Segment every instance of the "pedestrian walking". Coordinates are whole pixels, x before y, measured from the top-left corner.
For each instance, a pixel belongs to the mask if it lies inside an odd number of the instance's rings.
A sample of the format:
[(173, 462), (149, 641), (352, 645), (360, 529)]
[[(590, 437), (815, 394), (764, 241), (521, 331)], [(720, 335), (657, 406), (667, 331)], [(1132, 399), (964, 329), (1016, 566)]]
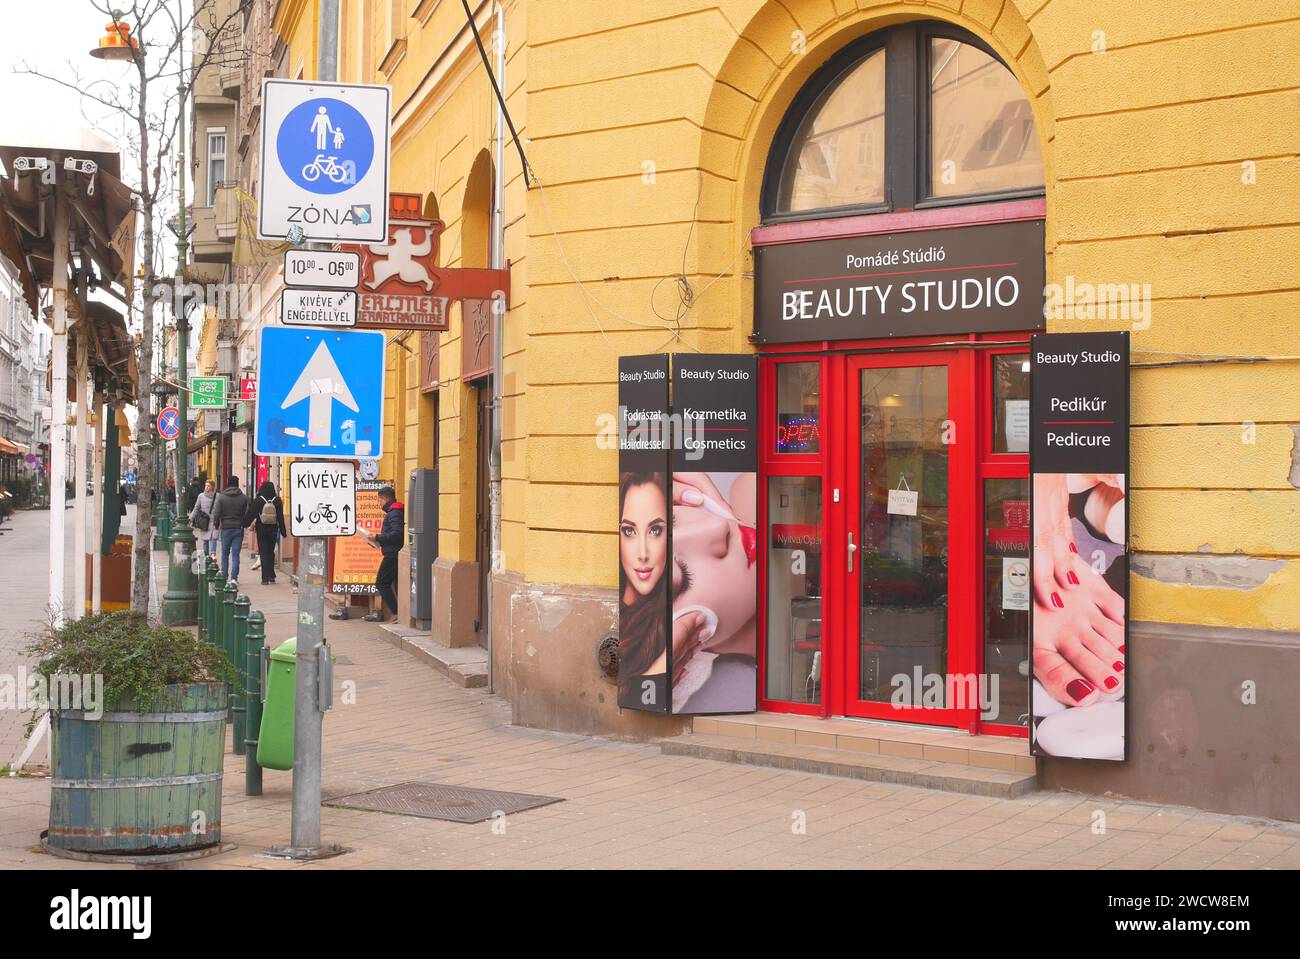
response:
[(244, 531), (248, 524), (250, 507), (248, 497), (240, 490), (238, 477), (233, 475), (229, 477), (227, 488), (217, 495), (213, 507), (211, 519), (220, 539), (220, 554), (221, 570), (229, 582), (237, 582), (240, 566), (240, 551), (242, 547)]
[(184, 492), (182, 503), (182, 507), (188, 515), (192, 511), (199, 495), (204, 491), (206, 484), (206, 475), (200, 472), (187, 486)]
[(382, 558), (376, 578), (376, 586), (381, 599), (381, 609), (364, 617), (364, 621), (397, 623), (397, 599), (395, 587), (398, 568), (398, 556), (405, 542), (404, 523), (404, 505), (396, 501), (394, 489), (389, 485), (378, 490), (378, 497), (384, 516), (379, 534), (362, 531), (369, 543), (381, 550)]
[(259, 554), (262, 585), (275, 584), (275, 550), (279, 537), (287, 534), (284, 521), (283, 503), (270, 479), (261, 484), (250, 510), (253, 520), (251, 525), (254, 530)]
[(219, 532), (213, 520), (213, 515), (216, 496), (215, 481), (208, 480), (196, 498), (190, 514), (190, 521), (197, 543), (201, 544), (201, 549), (205, 555), (215, 555)]

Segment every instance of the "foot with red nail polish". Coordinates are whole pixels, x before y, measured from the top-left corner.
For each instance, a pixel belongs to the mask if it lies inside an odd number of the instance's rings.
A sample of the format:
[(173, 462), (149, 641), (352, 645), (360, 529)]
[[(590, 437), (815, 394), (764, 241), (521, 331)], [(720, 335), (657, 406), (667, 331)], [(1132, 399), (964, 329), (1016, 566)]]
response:
[(1122, 688), (1124, 626), (1111, 620), (1084, 592), (1078, 591), (1064, 595), (1053, 590), (1048, 605), (1035, 601), (1033, 624), (1033, 676), (1054, 699), (1066, 706), (1086, 706), (1119, 692)]

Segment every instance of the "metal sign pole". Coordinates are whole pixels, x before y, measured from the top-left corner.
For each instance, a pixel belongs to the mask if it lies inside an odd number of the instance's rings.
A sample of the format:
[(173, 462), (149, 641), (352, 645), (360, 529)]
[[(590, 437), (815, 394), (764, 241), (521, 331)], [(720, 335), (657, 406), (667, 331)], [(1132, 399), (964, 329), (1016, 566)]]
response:
[[(321, 844), (322, 708), (320, 698), (320, 667), (322, 658), (330, 655), (324, 634), (324, 596), (327, 565), (327, 540), (321, 536), (310, 536), (303, 539), (299, 582), (296, 663), (296, 687), (292, 797), (291, 854), (296, 858), (317, 858)], [(320, 12), (320, 61), (318, 65), (318, 80), (335, 81), (338, 34), (338, 0), (322, 0)]]
[(329, 655), (323, 628), (327, 543), (325, 537), (311, 536), (303, 539), (300, 563), (296, 665), (296, 687), (292, 797), (291, 853), (296, 858), (315, 858), (321, 845), (320, 812), (322, 747), (322, 714), (318, 698), (321, 657)]

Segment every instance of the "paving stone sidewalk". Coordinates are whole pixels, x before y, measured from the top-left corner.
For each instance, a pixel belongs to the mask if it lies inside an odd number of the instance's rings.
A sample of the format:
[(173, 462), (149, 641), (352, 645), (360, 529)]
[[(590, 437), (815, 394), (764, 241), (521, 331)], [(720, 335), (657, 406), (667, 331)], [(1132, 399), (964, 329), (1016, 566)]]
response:
[[(381, 638), (380, 627), (354, 620), (326, 625), (337, 658), (335, 708), (325, 717), (323, 785), (326, 799), (390, 784), (423, 781), (562, 797), (563, 802), (474, 825), (330, 807), (322, 809), (322, 839), (354, 850), (324, 863), (302, 864), (265, 858), (265, 849), (289, 840), (291, 775), (267, 769), (263, 797), (243, 796), (244, 759), (227, 754), (222, 838), (237, 849), (184, 867), (204, 869), (509, 868), (1066, 868), (1300, 868), (1300, 825), (1053, 792), (1001, 800), (665, 755), (657, 747), (512, 727), (507, 703), (481, 689), (465, 689)], [(39, 852), (38, 837), (48, 815), (48, 779), (0, 778), (0, 868), (89, 868)], [(268, 640), (278, 642), (293, 633), (297, 596), (283, 573), (277, 586), (257, 586), (258, 573), (245, 566), (240, 587), (268, 617)], [(355, 703), (344, 703), (344, 684), (355, 684)], [(1094, 831), (1097, 811), (1105, 812), (1105, 832)]]

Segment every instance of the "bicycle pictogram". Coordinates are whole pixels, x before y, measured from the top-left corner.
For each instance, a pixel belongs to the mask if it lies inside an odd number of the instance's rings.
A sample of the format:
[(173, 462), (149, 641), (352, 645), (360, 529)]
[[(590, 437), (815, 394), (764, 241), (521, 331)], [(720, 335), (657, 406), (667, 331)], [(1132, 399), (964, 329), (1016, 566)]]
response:
[(309, 182), (315, 182), (322, 174), (335, 183), (341, 184), (355, 182), (350, 163), (337, 164), (337, 157), (317, 154), (313, 162), (306, 164), (301, 170), (303, 179)]
[(321, 504), (318, 508), (312, 511), (309, 517), (309, 521), (314, 525), (323, 521), (329, 524), (333, 524), (337, 522), (338, 516), (337, 512), (328, 504)]

